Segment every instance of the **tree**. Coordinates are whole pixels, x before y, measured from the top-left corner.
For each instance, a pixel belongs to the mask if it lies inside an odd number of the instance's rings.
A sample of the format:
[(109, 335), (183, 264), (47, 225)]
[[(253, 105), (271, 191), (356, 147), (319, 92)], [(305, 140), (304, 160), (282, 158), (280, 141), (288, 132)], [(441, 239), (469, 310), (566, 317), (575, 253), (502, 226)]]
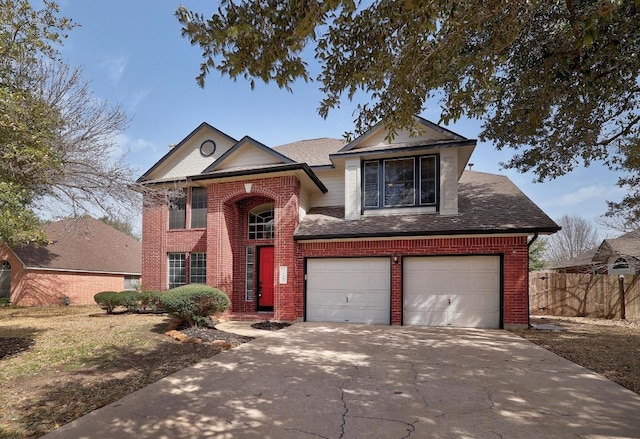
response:
[(546, 241), (541, 239), (537, 239), (529, 248), (529, 271), (540, 271), (546, 269), (546, 263), (544, 257), (546, 246)]
[(561, 230), (546, 239), (546, 258), (552, 266), (565, 262), (576, 257), (581, 254), (598, 246), (599, 240), (597, 232), (591, 224), (586, 220), (578, 216), (571, 216), (566, 214), (556, 220), (557, 224), (561, 226)]
[(2, 0), (0, 4), (0, 155), (0, 240), (10, 245), (21, 243), (46, 240), (37, 212), (55, 213), (59, 216), (79, 216), (99, 210), (111, 215), (114, 209), (130, 211), (136, 197), (125, 187), (132, 179), (133, 171), (113, 154), (114, 137), (126, 127), (128, 119), (119, 107), (112, 107), (92, 95), (79, 69), (72, 69), (59, 58), (58, 50), (68, 32), (76, 26), (70, 19), (58, 16), (58, 6), (53, 2), (45, 0), (43, 10), (34, 10), (28, 0)]
[[(515, 154), (504, 166), (524, 172), (532, 171), (540, 181), (561, 176), (578, 166), (602, 161), (612, 169), (624, 173), (618, 184), (630, 190), (623, 202), (610, 204), (611, 215), (640, 215), (640, 25), (640, 6), (636, 0), (566, 1), (537, 0), (524, 2), (501, 0), (453, 2), (449, 1), (385, 0), (364, 3), (351, 0), (312, 1), (247, 0), (238, 2), (225, 0), (211, 17), (181, 7), (176, 12), (184, 36), (201, 48), (203, 60), (197, 80), (201, 87), (213, 69), (232, 78), (245, 77), (253, 84), (256, 79), (291, 90), (297, 80), (317, 80), (324, 95), (318, 111), (323, 118), (345, 98), (352, 100), (359, 93), (365, 93), (367, 102), (359, 103), (355, 114), (356, 135), (364, 132), (380, 120), (388, 125), (391, 135), (403, 128), (416, 130), (411, 116), (420, 113), (431, 98), (440, 98), (441, 122), (456, 120), (464, 115), (484, 120), (480, 139), (494, 142), (498, 149), (511, 148)], [(304, 54), (308, 46), (313, 49), (321, 72), (314, 79)]]

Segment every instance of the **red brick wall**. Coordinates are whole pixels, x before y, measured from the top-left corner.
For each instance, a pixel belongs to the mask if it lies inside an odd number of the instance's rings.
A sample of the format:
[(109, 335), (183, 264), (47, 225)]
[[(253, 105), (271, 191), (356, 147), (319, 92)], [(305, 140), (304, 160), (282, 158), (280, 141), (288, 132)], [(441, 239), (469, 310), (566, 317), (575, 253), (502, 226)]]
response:
[(304, 287), (303, 276), (303, 263), (305, 257), (326, 257), (381, 256), (398, 257), (400, 263), (391, 265), (391, 305), (392, 309), (391, 322), (395, 325), (402, 324), (402, 256), (417, 255), (504, 255), (504, 325), (523, 325), (528, 323), (528, 252), (526, 235), (515, 237), (478, 237), (456, 238), (435, 238), (337, 242), (298, 242), (298, 284), (297, 288), (300, 293), (297, 299), (300, 303), (296, 308), (298, 317), (302, 317), (302, 292)]
[(70, 297), (70, 304), (95, 304), (93, 297), (97, 292), (110, 290), (121, 291), (124, 287), (124, 275), (74, 272), (68, 272), (24, 269), (23, 264), (16, 258), (14, 253), (7, 249), (4, 245), (0, 245), (0, 261), (5, 260), (11, 264), (11, 292), (10, 301), (21, 306), (52, 305), (61, 305), (64, 297)]

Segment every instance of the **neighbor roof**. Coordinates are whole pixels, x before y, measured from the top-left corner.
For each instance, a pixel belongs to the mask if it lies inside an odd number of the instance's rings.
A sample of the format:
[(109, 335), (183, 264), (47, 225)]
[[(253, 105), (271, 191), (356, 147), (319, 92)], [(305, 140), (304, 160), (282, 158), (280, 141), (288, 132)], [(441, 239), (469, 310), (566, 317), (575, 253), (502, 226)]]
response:
[(413, 214), (378, 216), (363, 216), (358, 220), (345, 220), (343, 207), (312, 208), (303, 219), (296, 230), (294, 237), (299, 240), (313, 239), (441, 235), (507, 233), (554, 233), (561, 228), (552, 220), (505, 176), (465, 170), (459, 182), (459, 215)]
[(89, 217), (85, 217), (80, 219), (52, 222), (45, 227), (45, 232), (52, 243), (47, 245), (30, 245), (19, 247), (12, 250), (23, 263), (25, 268), (89, 272), (113, 273), (139, 275), (141, 271), (141, 263), (142, 245), (139, 241), (98, 220)]
[(611, 254), (617, 254), (621, 256), (632, 257), (640, 260), (640, 230), (636, 230), (622, 235), (616, 238), (604, 239), (600, 245), (584, 252), (576, 257), (560, 263), (550, 268), (555, 269), (562, 269), (585, 266), (596, 266), (601, 264), (607, 260)]

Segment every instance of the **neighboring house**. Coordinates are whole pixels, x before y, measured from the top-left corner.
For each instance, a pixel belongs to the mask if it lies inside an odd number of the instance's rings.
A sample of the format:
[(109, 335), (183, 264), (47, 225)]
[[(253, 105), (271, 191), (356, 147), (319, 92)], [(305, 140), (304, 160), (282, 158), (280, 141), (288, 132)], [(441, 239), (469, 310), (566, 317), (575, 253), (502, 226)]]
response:
[[(143, 283), (147, 289), (165, 289), (189, 283), (205, 283), (220, 288), (230, 296), (232, 317), (314, 321), (499, 328), (528, 324), (528, 244), (539, 234), (555, 233), (560, 228), (504, 176), (464, 170), (477, 143), (421, 118), (415, 118), (423, 132), (417, 138), (400, 131), (389, 144), (384, 126), (380, 124), (352, 142), (325, 138), (296, 142), (272, 149), (247, 136), (238, 141), (204, 122), (173, 148), (137, 181), (147, 187), (143, 215)], [(171, 202), (162, 202), (163, 197), (153, 193), (154, 188), (167, 195), (177, 187), (180, 195)]]
[(50, 243), (46, 245), (27, 245), (11, 249), (0, 243), (0, 297), (9, 297), (11, 302), (23, 306), (55, 304), (94, 304), (93, 296), (99, 291), (134, 289), (139, 285), (141, 274), (141, 242), (95, 219), (88, 217), (76, 220), (52, 222), (44, 228)]
[(622, 235), (616, 238), (606, 239), (597, 247), (589, 250), (576, 257), (551, 268), (557, 271), (568, 273), (587, 273), (610, 274), (636, 274), (640, 273), (640, 230), (636, 230)]

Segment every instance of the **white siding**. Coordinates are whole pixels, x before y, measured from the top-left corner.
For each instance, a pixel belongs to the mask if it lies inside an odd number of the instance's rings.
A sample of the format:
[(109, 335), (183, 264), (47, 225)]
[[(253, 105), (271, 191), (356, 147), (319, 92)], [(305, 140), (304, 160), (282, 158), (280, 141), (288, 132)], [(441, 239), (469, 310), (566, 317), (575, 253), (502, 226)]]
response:
[(361, 206), (361, 172), (360, 161), (357, 157), (356, 159), (346, 159), (345, 164), (345, 219), (353, 220), (360, 218)]
[[(406, 143), (423, 142), (428, 142), (451, 139), (452, 137), (438, 131), (422, 126), (424, 131), (422, 135), (411, 138), (409, 130), (402, 130), (395, 136), (391, 143), (392, 144)], [(355, 149), (364, 147), (390, 144), (386, 138), (387, 132), (383, 127), (381, 127), (365, 139), (355, 147)]]
[(454, 215), (458, 213), (458, 164), (457, 149), (445, 149), (440, 151), (440, 213), (444, 215)]
[[(168, 159), (157, 168), (149, 177), (149, 179), (176, 179), (199, 174), (233, 146), (232, 142), (229, 139), (207, 129), (203, 129), (202, 131), (195, 134), (184, 144)], [(216, 151), (211, 157), (203, 157), (200, 153), (199, 147), (204, 141), (209, 139), (215, 140), (216, 146)]]
[(311, 204), (311, 196), (309, 191), (303, 187), (300, 192), (299, 205), (299, 221), (303, 221), (302, 220), (310, 208)]
[(314, 172), (321, 180), (328, 190), (328, 192), (324, 194), (320, 193), (316, 194), (314, 193), (311, 198), (311, 207), (344, 206), (345, 198), (344, 169), (336, 168), (338, 169), (322, 170), (318, 170)]
[(251, 144), (247, 143), (237, 150), (221, 164), (221, 168), (216, 168), (216, 170), (236, 168), (239, 167), (284, 163), (282, 160), (266, 152)]

